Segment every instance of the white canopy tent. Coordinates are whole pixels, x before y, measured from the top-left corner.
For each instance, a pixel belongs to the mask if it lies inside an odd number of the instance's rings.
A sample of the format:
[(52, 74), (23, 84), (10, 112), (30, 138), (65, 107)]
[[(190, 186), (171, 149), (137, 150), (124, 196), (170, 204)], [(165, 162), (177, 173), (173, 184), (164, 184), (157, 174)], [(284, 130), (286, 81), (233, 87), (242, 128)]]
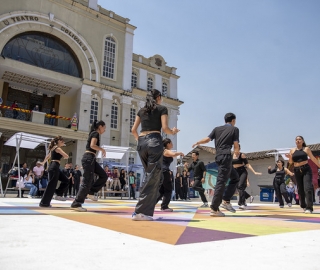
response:
[[(14, 134), (11, 138), (8, 139), (4, 145), (16, 147), (16, 153), (12, 168), (13, 168), (17, 160), (18, 168), (20, 163), (20, 157), (19, 153), (20, 148), (33, 149), (34, 149), (41, 144), (44, 144), (46, 154), (48, 151), (48, 145), (52, 139), (52, 138), (45, 137), (37, 135), (22, 132)], [(21, 188), (19, 184), (19, 196), (21, 199)], [(19, 168), (18, 169), (18, 179), (20, 179), (20, 168)], [(8, 187), (9, 182), (8, 180), (7, 187)]]
[(267, 153), (267, 155), (273, 155), (275, 156), (275, 160), (276, 162), (279, 158), (279, 156), (283, 156), (281, 157), (285, 160), (289, 160), (288, 159), (285, 155), (285, 154), (289, 154), (291, 148), (278, 148), (273, 152)]
[[(125, 166), (126, 170), (127, 171), (128, 171), (129, 165), (129, 160), (130, 154), (138, 152), (136, 150), (130, 147), (124, 147), (105, 145), (100, 146), (106, 151), (106, 156), (104, 157), (102, 157), (102, 152), (100, 151), (97, 156), (97, 158), (102, 160), (102, 163), (104, 159), (114, 159), (121, 160), (121, 163)], [(128, 190), (129, 196), (130, 198), (130, 187)]]

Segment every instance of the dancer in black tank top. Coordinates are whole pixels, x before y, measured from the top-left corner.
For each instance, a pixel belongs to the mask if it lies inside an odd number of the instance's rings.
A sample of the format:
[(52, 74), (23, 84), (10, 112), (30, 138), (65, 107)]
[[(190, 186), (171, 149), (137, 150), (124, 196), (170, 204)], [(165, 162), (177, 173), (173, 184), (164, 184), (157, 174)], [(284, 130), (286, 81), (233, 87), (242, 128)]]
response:
[[(51, 142), (49, 146), (49, 153), (41, 164), (44, 165), (50, 157), (51, 159), (50, 164), (48, 170), (48, 175), (49, 177), (47, 186), (39, 205), (41, 207), (51, 207), (50, 203), (54, 193), (56, 193), (55, 200), (65, 201), (66, 200), (63, 196), (63, 194), (68, 187), (69, 181), (61, 171), (60, 168), (60, 162), (61, 158), (66, 159), (70, 157), (60, 148), (65, 145), (62, 137), (57, 135)], [(57, 190), (56, 187), (59, 179), (61, 182), (59, 187)]]
[(172, 193), (172, 184), (170, 172), (170, 166), (173, 161), (173, 158), (179, 156), (183, 156), (185, 155), (181, 152), (174, 152), (172, 151), (173, 145), (171, 139), (167, 138), (163, 140), (164, 151), (163, 154), (163, 162), (162, 167), (163, 177), (163, 181), (160, 187), (159, 191), (160, 195), (157, 200), (158, 201), (162, 199), (161, 210), (161, 211), (172, 212), (173, 210), (168, 206), (170, 202)]
[(314, 188), (312, 182), (312, 172), (311, 168), (308, 163), (308, 156), (310, 160), (320, 168), (320, 165), (317, 159), (313, 155), (309, 147), (307, 147), (303, 137), (298, 135), (295, 140), (296, 142), (296, 147), (291, 149), (289, 154), (286, 154), (286, 157), (289, 158), (289, 163), (294, 165), (294, 170), (295, 178), (297, 183), (300, 205), (300, 207), (303, 208), (306, 214), (311, 214), (313, 211), (313, 200)]
[(284, 202), (282, 197), (284, 197), (286, 202), (289, 207), (293, 207), (289, 199), (288, 194), (286, 188), (285, 179), (285, 175), (287, 174), (291, 176), (295, 175), (286, 168), (284, 168), (284, 161), (280, 160), (277, 160), (275, 168), (271, 170), (271, 166), (268, 167), (268, 173), (271, 174), (275, 173), (275, 176), (273, 182), (273, 186), (275, 190), (276, 196), (277, 196), (280, 208), (284, 208)]

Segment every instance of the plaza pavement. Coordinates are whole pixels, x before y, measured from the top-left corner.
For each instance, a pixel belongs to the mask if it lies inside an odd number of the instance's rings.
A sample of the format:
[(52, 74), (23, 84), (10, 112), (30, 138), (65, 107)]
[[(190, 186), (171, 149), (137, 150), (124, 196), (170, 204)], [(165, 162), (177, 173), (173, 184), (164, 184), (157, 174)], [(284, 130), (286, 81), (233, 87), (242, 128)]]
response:
[(84, 207), (88, 207), (88, 212), (80, 213), (70, 210), (71, 199), (65, 202), (52, 200), (53, 209), (38, 208), (39, 199), (0, 198), (0, 270), (81, 269), (155, 269), (257, 269), (261, 270), (266, 269), (320, 269), (319, 255), (320, 241), (320, 206), (315, 206), (314, 215), (305, 215), (298, 206), (279, 208), (277, 204), (259, 202), (256, 197), (255, 203), (250, 204), (247, 211), (238, 211), (234, 214), (227, 212), (225, 218), (213, 218), (209, 216), (210, 208), (197, 208), (202, 203), (198, 201), (187, 202), (175, 201), (170, 204), (175, 211), (171, 213), (161, 212), (157, 204), (154, 222), (137, 222), (130, 220), (136, 201), (111, 199), (94, 202), (86, 200)]

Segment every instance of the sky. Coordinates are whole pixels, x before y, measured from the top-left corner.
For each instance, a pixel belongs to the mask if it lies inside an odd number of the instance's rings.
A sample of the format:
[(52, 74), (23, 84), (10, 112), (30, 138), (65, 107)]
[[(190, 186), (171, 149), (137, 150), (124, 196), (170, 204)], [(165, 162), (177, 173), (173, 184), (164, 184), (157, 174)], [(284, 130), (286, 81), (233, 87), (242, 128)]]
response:
[[(281, 148), (290, 148), (295, 146), (295, 138), (298, 134), (303, 136), (307, 144), (320, 143), (319, 111), (320, 103), (320, 1), (316, 0), (207, 0), (134, 0), (98, 0), (98, 4), (104, 8), (113, 11), (120, 16), (129, 18), (131, 24), (137, 27), (134, 37), (133, 52), (148, 57), (159, 54), (164, 58), (168, 66), (177, 67), (178, 83), (178, 98), (185, 103), (181, 105), (177, 126), (180, 130), (176, 149), (186, 154), (192, 150), (192, 145), (197, 141), (208, 136), (214, 127), (224, 124), (224, 115), (229, 112), (235, 113), (237, 118), (236, 126), (240, 129), (241, 150), (246, 153)], [(205, 145), (214, 147), (214, 141)]]

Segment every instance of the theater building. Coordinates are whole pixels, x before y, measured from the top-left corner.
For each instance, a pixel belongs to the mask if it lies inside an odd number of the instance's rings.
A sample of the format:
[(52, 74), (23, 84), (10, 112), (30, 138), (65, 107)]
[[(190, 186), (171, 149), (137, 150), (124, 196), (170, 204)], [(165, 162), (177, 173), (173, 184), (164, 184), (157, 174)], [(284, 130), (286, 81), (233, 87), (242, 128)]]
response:
[[(177, 126), (179, 107), (183, 102), (178, 99), (177, 83), (179, 78), (174, 67), (167, 66), (164, 57), (156, 54), (150, 57), (134, 54), (133, 50), (134, 34), (136, 27), (130, 24), (130, 20), (98, 5), (97, 0), (1, 0), (0, 21), (0, 95), (2, 99), (0, 123), (1, 138), (0, 143), (1, 164), (9, 164), (13, 162), (15, 150), (2, 145), (10, 136), (17, 132), (23, 132), (50, 137), (61, 135), (67, 140), (66, 152), (70, 154), (70, 161), (79, 164), (84, 151), (90, 125), (94, 119), (102, 119), (106, 124), (107, 128), (100, 141), (106, 145), (135, 147), (136, 143), (130, 132), (137, 112), (144, 104), (147, 91), (154, 88), (162, 91), (164, 98), (163, 105), (167, 106), (169, 113), (169, 127)], [(21, 150), (20, 158), (30, 166), (38, 159), (44, 159), (44, 147), (33, 150)], [(76, 113), (77, 119), (77, 131), (71, 128), (71, 119)], [(54, 107), (58, 118), (50, 124), (50, 112)], [(11, 105), (16, 100), (18, 105), (18, 115), (14, 117)], [(37, 104), (41, 117), (36, 119), (31, 112)], [(176, 137), (171, 137), (173, 144), (177, 145)], [(129, 162), (136, 162), (136, 153)]]

